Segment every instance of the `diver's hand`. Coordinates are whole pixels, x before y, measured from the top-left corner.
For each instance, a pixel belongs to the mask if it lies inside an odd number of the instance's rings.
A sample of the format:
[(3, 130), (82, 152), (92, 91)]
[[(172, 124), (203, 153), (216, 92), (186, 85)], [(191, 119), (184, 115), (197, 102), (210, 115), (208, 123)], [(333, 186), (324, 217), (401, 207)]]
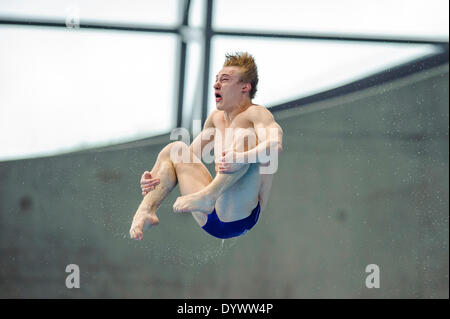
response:
[(142, 176), (140, 182), (142, 193), (143, 197), (144, 196), (149, 192), (155, 188), (160, 182), (160, 180), (152, 177), (150, 172), (146, 171), (145, 171)]
[(245, 165), (243, 161), (236, 160), (241, 158), (237, 156), (236, 152), (228, 150), (223, 152), (222, 153), (218, 160), (218, 172), (224, 174), (230, 174), (235, 172)]

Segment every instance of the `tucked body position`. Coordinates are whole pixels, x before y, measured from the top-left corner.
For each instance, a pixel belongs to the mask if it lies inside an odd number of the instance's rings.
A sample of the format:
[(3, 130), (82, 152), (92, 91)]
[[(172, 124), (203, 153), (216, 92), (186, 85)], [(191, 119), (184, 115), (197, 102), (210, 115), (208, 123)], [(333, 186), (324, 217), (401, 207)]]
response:
[[(190, 145), (178, 141), (168, 144), (161, 150), (151, 171), (144, 171), (140, 182), (143, 198), (133, 219), (130, 231), (130, 238), (138, 240), (143, 239), (143, 230), (160, 223), (156, 213), (160, 204), (178, 183), (182, 197), (178, 197), (173, 206), (174, 213), (191, 213), (200, 227), (213, 236), (224, 239), (243, 235), (257, 223), (259, 216), (267, 205), (273, 177), (278, 167), (278, 156), (282, 151), (282, 129), (267, 108), (251, 103), (257, 90), (258, 78), (257, 68), (253, 56), (245, 53), (227, 54), (222, 70), (217, 74), (214, 89), (216, 108), (208, 117), (201, 132)], [(213, 149), (216, 175), (214, 179), (202, 161)]]

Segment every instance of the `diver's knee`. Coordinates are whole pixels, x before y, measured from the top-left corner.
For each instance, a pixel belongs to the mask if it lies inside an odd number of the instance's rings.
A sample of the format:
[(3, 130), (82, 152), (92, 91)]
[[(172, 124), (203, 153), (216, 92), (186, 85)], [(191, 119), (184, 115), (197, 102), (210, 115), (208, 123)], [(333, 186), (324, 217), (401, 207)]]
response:
[(186, 152), (183, 150), (189, 148), (186, 144), (180, 141), (176, 141), (166, 145), (163, 149), (159, 152), (157, 160), (159, 161), (163, 161), (172, 160), (172, 157), (177, 158), (176, 154)]
[(188, 163), (190, 160), (190, 150), (189, 146), (185, 143), (180, 141), (176, 141), (167, 145), (167, 153), (171, 161), (175, 164), (184, 163)]

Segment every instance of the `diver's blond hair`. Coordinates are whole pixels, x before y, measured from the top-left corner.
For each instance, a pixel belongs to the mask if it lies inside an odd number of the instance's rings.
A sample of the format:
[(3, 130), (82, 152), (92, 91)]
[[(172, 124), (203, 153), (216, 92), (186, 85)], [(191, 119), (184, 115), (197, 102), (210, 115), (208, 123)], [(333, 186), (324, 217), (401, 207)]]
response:
[(250, 99), (253, 99), (255, 95), (257, 90), (258, 78), (258, 74), (257, 67), (255, 62), (254, 57), (246, 52), (237, 52), (235, 53), (228, 53), (225, 55), (226, 59), (223, 66), (226, 67), (231, 66), (235, 66), (241, 68), (242, 72), (241, 77), (241, 81), (245, 83), (251, 83), (251, 88), (249, 92)]

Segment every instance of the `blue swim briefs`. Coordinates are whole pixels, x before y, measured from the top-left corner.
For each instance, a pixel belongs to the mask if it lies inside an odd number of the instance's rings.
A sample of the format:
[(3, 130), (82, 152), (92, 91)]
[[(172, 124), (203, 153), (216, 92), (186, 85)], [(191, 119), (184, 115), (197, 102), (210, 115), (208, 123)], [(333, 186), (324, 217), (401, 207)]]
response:
[(220, 220), (214, 207), (213, 212), (209, 214), (206, 224), (202, 228), (211, 235), (221, 239), (225, 239), (240, 236), (244, 234), (249, 230), (257, 223), (260, 212), (260, 203), (258, 202), (257, 206), (253, 210), (251, 214), (246, 218), (230, 222), (224, 222)]

